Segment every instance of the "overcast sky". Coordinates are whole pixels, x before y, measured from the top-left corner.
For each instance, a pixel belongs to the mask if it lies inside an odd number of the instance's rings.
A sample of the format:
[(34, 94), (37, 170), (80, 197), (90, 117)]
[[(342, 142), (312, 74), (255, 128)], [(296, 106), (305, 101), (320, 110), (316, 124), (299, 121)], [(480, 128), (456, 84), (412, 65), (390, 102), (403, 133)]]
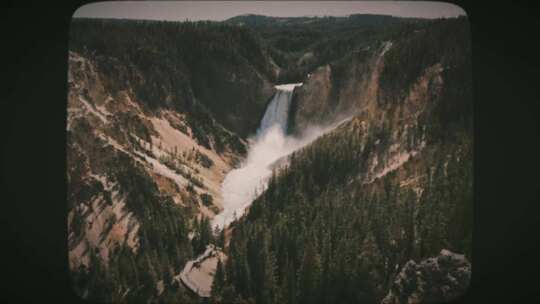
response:
[(221, 21), (234, 16), (245, 14), (254, 14), (283, 17), (306, 16), (343, 16), (360, 13), (365, 14), (380, 14), (407, 17), (434, 18), (447, 17), (453, 17), (466, 14), (461, 8), (453, 4), (440, 2), (409, 1), (297, 1), (291, 2), (279, 1), (138, 1), (115, 1), (86, 4), (75, 11), (74, 17), (103, 18), (116, 18), (183, 21), (187, 20), (208, 20)]

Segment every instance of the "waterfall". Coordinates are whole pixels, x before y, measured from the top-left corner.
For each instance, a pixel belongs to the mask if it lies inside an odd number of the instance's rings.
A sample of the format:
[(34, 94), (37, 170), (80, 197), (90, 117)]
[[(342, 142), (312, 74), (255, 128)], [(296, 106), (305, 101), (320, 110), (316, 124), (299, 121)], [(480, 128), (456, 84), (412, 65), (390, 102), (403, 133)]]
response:
[(295, 146), (287, 143), (286, 131), (290, 104), (294, 87), (302, 85), (301, 83), (296, 83), (276, 86), (277, 91), (268, 105), (255, 136), (250, 142), (247, 157), (240, 167), (229, 172), (226, 176), (222, 184), (223, 206), (223, 210), (213, 218), (212, 226), (222, 228), (234, 221), (236, 217), (240, 217), (256, 196), (264, 190), (267, 178), (271, 175), (272, 171), (268, 166), (279, 158), (291, 152), (290, 148)]
[[(250, 142), (247, 157), (240, 167), (231, 171), (226, 175), (221, 188), (223, 199), (223, 210), (215, 216), (211, 223), (212, 227), (222, 229), (241, 216), (245, 210), (265, 187), (268, 179), (272, 173), (270, 165), (281, 157), (290, 153), (301, 146), (301, 142), (286, 135), (288, 114), (294, 88), (302, 83), (276, 86), (277, 91), (268, 105), (255, 135)], [(178, 278), (193, 291), (203, 297), (208, 297), (210, 291), (206, 290), (207, 285), (203, 289), (190, 279), (192, 266), (196, 263), (213, 257), (209, 257), (211, 253), (215, 253), (215, 248), (208, 244), (206, 252), (193, 260), (188, 261)]]
[(263, 137), (268, 130), (275, 126), (279, 127), (283, 134), (285, 134), (287, 130), (287, 124), (290, 105), (294, 88), (301, 85), (301, 83), (292, 84), (280, 85), (276, 86), (277, 91), (269, 104), (261, 121), (260, 126), (257, 132), (257, 137), (259, 138)]
[(294, 88), (302, 83), (296, 83), (276, 86), (277, 91), (268, 105), (255, 135), (250, 141), (247, 156), (239, 168), (232, 170), (226, 175), (221, 187), (221, 191), (223, 198), (223, 210), (212, 219), (212, 227), (222, 229), (227, 226), (236, 219), (241, 217), (246, 209), (258, 195), (264, 191), (272, 174), (271, 165), (278, 160), (307, 145), (323, 134), (331, 130), (347, 119), (330, 125), (322, 126), (310, 126), (298, 136), (288, 136), (286, 132), (290, 105)]

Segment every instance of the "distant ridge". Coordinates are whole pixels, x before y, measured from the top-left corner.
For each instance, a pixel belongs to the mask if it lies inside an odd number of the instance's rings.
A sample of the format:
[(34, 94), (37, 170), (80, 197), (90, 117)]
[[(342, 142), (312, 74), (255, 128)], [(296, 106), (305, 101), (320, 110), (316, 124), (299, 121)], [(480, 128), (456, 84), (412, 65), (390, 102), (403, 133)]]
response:
[(227, 19), (222, 22), (241, 25), (258, 26), (279, 25), (288, 26), (297, 24), (301, 24), (312, 19), (313, 22), (326, 22), (330, 20), (346, 23), (352, 22), (358, 25), (373, 25), (391, 21), (397, 22), (398, 21), (413, 21), (428, 20), (423, 18), (414, 18), (398, 17), (389, 15), (371, 14), (354, 14), (342, 16), (309, 16), (287, 17), (281, 17), (252, 14), (243, 14)]

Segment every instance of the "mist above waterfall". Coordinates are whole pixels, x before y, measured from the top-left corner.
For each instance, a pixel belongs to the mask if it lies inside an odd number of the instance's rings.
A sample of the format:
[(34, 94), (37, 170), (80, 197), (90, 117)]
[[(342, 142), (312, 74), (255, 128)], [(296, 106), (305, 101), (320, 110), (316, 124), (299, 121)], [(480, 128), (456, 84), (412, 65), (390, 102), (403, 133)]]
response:
[(251, 138), (246, 159), (238, 168), (228, 173), (222, 184), (223, 206), (224, 210), (213, 219), (212, 225), (221, 229), (243, 215), (245, 210), (257, 196), (265, 190), (268, 180), (272, 174), (271, 165), (279, 159), (307, 145), (326, 132), (334, 128), (337, 124), (330, 126), (313, 126), (306, 129), (298, 136), (290, 136), (286, 134), (289, 109), (294, 87), (302, 84), (290, 84), (286, 85), (276, 86), (278, 90), (267, 108), (256, 135)]

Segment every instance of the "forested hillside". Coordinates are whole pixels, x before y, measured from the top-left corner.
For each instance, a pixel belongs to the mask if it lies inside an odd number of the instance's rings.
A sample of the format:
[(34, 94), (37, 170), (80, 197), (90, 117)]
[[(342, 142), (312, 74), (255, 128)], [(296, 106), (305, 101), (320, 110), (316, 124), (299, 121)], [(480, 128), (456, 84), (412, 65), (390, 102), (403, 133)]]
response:
[[(128, 84), (136, 95), (148, 109), (153, 111), (162, 107), (188, 113), (192, 128), (200, 128), (199, 137), (204, 143), (206, 134), (212, 134), (214, 130), (208, 115), (213, 117), (226, 128), (244, 137), (255, 131), (267, 101), (272, 95), (274, 90), (271, 84), (274, 72), (267, 53), (251, 30), (213, 22), (170, 22), (119, 20), (74, 19), (71, 26), (70, 49), (85, 56), (91, 57), (109, 81), (110, 90), (117, 90), (124, 84)], [(216, 134), (215, 139), (222, 138), (221, 134)]]
[(318, 67), (341, 59), (357, 51), (368, 47), (377, 41), (393, 39), (410, 30), (422, 26), (426, 21), (422, 19), (391, 17), (393, 16), (356, 14), (345, 17), (334, 17), (330, 16), (318, 18), (302, 17), (283, 17), (279, 18), (256, 15), (246, 15), (234, 17), (224, 21), (227, 23), (252, 29), (259, 35), (261, 40), (268, 48), (268, 52), (279, 67), (278, 82), (300, 82), (308, 74)]
[(268, 80), (271, 76), (264, 53), (248, 30), (212, 23), (183, 23), (110, 20), (74, 19), (71, 28), (68, 80), (67, 154), (69, 257), (74, 289), (84, 298), (107, 302), (156, 300), (187, 303), (195, 299), (189, 296), (186, 289), (173, 280), (189, 259), (201, 253), (213, 237), (209, 221), (222, 207), (220, 186), (225, 174), (242, 159), (246, 148), (244, 137), (254, 131), (267, 100), (275, 91)]
[[(354, 113), (354, 117), (312, 144), (289, 157), (288, 166), (275, 172), (266, 190), (251, 206), (248, 214), (235, 225), (228, 251), (229, 257), (224, 266), (224, 283), (217, 287), (214, 298), (217, 302), (294, 303), (381, 303), (405, 303), (442, 302), (451, 300), (465, 291), (470, 279), (473, 195), (472, 163), (473, 155), (470, 47), (467, 19), (436, 20), (419, 29), (411, 29), (385, 44), (376, 43), (371, 47), (377, 51), (363, 55), (373, 59), (351, 60), (338, 76), (332, 72), (337, 68), (328, 67), (328, 77), (312, 78), (298, 90), (296, 116), (301, 117), (310, 107), (326, 113), (338, 108), (345, 112)], [(307, 94), (301, 90), (311, 90), (310, 81), (329, 88), (329, 94)], [(316, 124), (319, 118), (304, 116), (305, 125)], [(351, 90), (351, 82), (367, 90)], [(364, 79), (364, 86), (356, 79)]]
[[(215, 303), (416, 303), (448, 301), (463, 293), (470, 282), (472, 256), (473, 150), (470, 38), (466, 18), (427, 20), (374, 15), (314, 18), (281, 18), (245, 14), (222, 22), (172, 22), (90, 19), (73, 19), (69, 47), (67, 140), (68, 234), (69, 262), (75, 291), (86, 299), (102, 302)], [(328, 133), (270, 165), (274, 170), (266, 188), (237, 220), (221, 231), (212, 231), (210, 221), (224, 209), (223, 183), (227, 174), (242, 165), (277, 84), (295, 82), (288, 90), (284, 112), (288, 139), (299, 139), (314, 127), (327, 128)], [(182, 280), (186, 264), (212, 289), (210, 299)]]

